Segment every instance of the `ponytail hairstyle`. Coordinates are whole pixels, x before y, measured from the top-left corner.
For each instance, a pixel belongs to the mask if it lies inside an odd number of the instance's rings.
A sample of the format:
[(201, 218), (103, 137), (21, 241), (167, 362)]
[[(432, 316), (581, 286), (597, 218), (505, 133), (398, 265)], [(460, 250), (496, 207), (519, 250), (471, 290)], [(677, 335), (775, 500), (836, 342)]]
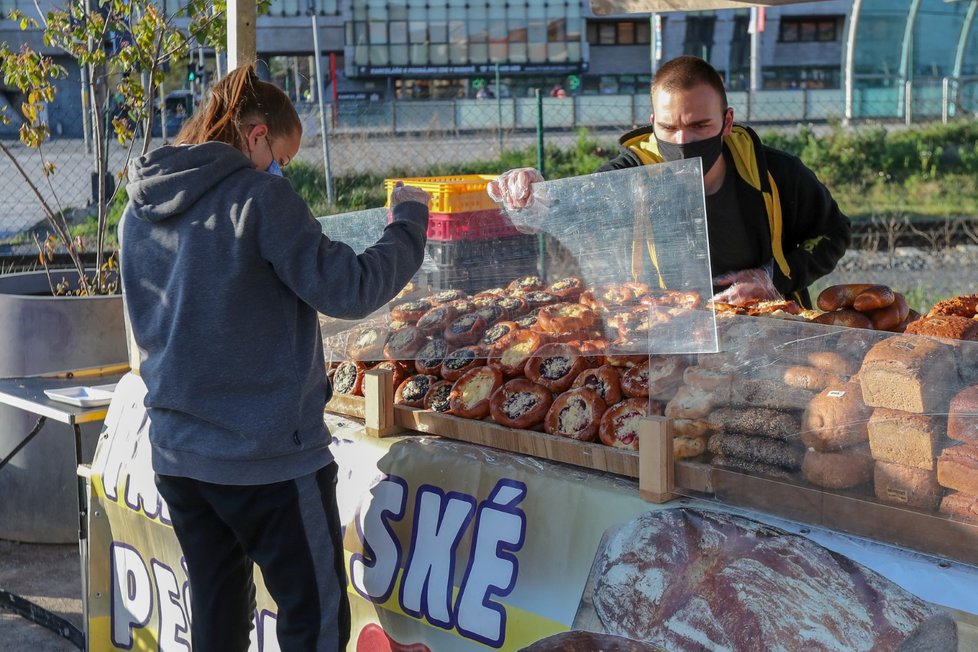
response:
[(274, 84), (262, 81), (257, 76), (254, 63), (235, 69), (210, 89), (203, 104), (183, 126), (175, 139), (176, 144), (198, 144), (210, 141), (224, 142), (244, 152), (247, 148), (246, 139), (241, 130), (250, 123), (265, 123), (271, 135), (302, 134), (302, 126), (295, 108), (286, 94)]

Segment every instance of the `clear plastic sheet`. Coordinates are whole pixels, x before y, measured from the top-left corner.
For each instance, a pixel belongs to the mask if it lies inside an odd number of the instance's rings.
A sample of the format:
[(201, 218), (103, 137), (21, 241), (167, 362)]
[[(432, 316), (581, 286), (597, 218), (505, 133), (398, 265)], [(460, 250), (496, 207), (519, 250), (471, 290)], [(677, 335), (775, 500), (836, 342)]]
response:
[[(455, 304), (459, 317), (481, 309), (486, 313), (474, 329), (449, 343), (454, 347), (475, 345), (474, 333), (498, 322), (512, 322), (544, 312), (540, 329), (552, 339), (579, 344), (589, 340), (604, 353), (662, 353), (716, 350), (711, 311), (701, 311), (693, 328), (687, 321), (657, 318), (655, 328), (648, 329), (649, 307), (667, 303), (670, 311), (693, 306), (675, 302), (675, 296), (694, 296), (699, 307), (712, 291), (701, 174), (698, 161), (684, 161), (535, 184), (535, 202), (518, 214), (509, 214), (522, 229), (531, 226), (535, 233), (481, 240), (429, 241), (424, 265), (404, 292), (389, 305), (357, 324), (323, 319), (324, 335), (335, 359), (363, 359), (364, 347), (352, 344), (368, 328), (380, 329), (368, 337), (391, 338), (399, 328), (416, 326), (426, 305), (434, 309), (454, 293), (475, 303)], [(321, 218), (325, 233), (361, 252), (378, 240), (389, 217), (384, 208)], [(401, 353), (388, 351), (378, 358), (375, 346), (367, 353), (375, 359), (411, 360), (417, 347), (409, 346)], [(425, 332), (427, 339), (448, 333), (434, 328), (429, 319)], [(572, 304), (559, 311), (552, 304)], [(490, 306), (503, 304), (502, 314)], [(485, 351), (490, 357), (499, 351)]]
[[(684, 373), (683, 382), (663, 412), (672, 419), (676, 439), (699, 438), (706, 450), (701, 456), (679, 455), (710, 465), (708, 485), (720, 502), (757, 509), (801, 522), (849, 532), (978, 565), (978, 343), (821, 325), (802, 321), (729, 315), (717, 318), (721, 352), (698, 355)], [(702, 486), (678, 486), (677, 493), (699, 497)]]

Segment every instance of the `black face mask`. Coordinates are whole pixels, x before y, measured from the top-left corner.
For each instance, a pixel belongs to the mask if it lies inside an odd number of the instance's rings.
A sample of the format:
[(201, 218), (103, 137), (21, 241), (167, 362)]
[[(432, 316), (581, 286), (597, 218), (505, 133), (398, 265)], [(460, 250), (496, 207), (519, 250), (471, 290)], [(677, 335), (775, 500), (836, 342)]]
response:
[(679, 144), (671, 143), (657, 139), (659, 153), (665, 161), (674, 161), (701, 157), (704, 176), (712, 167), (722, 153), (723, 141), (722, 136), (723, 130), (715, 136), (693, 142)]

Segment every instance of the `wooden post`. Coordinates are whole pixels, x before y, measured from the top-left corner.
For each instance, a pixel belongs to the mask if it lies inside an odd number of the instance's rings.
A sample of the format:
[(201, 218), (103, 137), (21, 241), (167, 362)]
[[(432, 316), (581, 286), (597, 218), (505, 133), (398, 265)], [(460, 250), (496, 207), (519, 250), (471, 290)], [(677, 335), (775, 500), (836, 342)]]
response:
[(386, 369), (375, 369), (366, 372), (364, 376), (363, 387), (365, 402), (364, 423), (367, 434), (378, 438), (390, 436), (400, 431), (394, 421), (394, 402), (393, 371)]
[(226, 5), (227, 15), (227, 41), (228, 73), (239, 67), (256, 61), (256, 22), (257, 16), (256, 3), (239, 0), (229, 0)]
[(673, 493), (674, 481), (673, 431), (671, 418), (654, 416), (641, 419), (639, 430), (639, 488), (641, 498), (653, 503), (664, 503), (680, 497)]

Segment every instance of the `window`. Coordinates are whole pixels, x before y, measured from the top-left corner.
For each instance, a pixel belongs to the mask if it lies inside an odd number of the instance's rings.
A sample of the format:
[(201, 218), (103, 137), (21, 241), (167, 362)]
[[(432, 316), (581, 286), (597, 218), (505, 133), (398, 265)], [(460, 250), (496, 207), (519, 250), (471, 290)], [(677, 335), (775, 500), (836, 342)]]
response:
[(836, 16), (804, 17), (782, 17), (779, 32), (779, 41), (788, 43), (799, 42), (834, 42), (840, 39), (841, 33), (840, 27), (842, 19)]
[(686, 33), (684, 47), (684, 54), (689, 54), (697, 56), (705, 60), (709, 61), (712, 48), (715, 20), (715, 16), (688, 16), (686, 22)]
[[(651, 40), (650, 36), (651, 32), (649, 20), (639, 20), (637, 21), (620, 21), (610, 22), (588, 21), (587, 26), (587, 40), (592, 45), (617, 45), (650, 44)], [(569, 25), (566, 30), (569, 35), (572, 31)]]

